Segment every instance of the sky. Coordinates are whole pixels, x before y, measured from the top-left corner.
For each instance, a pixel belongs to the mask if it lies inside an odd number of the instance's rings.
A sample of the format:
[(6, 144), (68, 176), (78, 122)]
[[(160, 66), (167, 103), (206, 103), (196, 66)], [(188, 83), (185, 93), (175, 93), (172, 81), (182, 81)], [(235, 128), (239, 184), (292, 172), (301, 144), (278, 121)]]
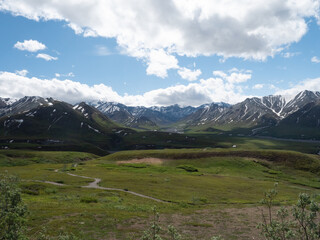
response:
[(29, 96), (51, 97), (74, 104), (83, 101), (111, 101), (133, 106), (165, 106), (175, 104), (196, 106), (212, 102), (225, 102), (233, 104), (241, 101), (248, 97), (281, 94), (289, 98), (304, 90), (320, 91), (320, 0), (223, 0), (36, 0), (0, 0), (0, 96), (14, 98)]

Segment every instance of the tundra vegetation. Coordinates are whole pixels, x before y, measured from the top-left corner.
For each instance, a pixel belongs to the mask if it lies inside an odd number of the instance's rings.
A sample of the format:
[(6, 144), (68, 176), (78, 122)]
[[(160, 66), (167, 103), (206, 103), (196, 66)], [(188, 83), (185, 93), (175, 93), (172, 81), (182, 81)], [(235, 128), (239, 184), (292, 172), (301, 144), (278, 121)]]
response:
[[(0, 152), (0, 170), (1, 174), (2, 192), (9, 188), (11, 192), (16, 192), (19, 214), (15, 214), (17, 218), (16, 236), (28, 238), (32, 240), (43, 239), (200, 239), (274, 239), (319, 239), (318, 207), (320, 188), (319, 174), (320, 170), (320, 159), (316, 155), (286, 150), (278, 150), (255, 148), (247, 149), (239, 147), (235, 149), (219, 149), (215, 148), (124, 151), (101, 157), (91, 154), (71, 152), (44, 152), (20, 150), (6, 150)], [(113, 189), (84, 188), (97, 179), (102, 180), (96, 186)], [(279, 183), (275, 189), (268, 191), (260, 203), (264, 190), (272, 188), (275, 183)], [(1, 217), (1, 224), (7, 224), (6, 219)], [(1, 205), (5, 196), (10, 196), (1, 193)], [(17, 176), (22, 180), (18, 182), (11, 175)], [(151, 197), (151, 199), (133, 193)], [(257, 227), (259, 220), (261, 224)]]

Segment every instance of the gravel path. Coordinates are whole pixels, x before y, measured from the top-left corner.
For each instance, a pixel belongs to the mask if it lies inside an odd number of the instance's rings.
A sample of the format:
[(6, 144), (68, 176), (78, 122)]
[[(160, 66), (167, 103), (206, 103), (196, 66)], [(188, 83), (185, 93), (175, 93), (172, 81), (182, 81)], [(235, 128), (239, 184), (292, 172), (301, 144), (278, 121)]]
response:
[[(87, 179), (90, 179), (95, 180), (86, 186), (82, 186), (82, 188), (87, 188), (100, 189), (110, 191), (118, 191), (127, 193), (140, 197), (152, 200), (158, 202), (165, 203), (169, 203), (169, 201), (163, 201), (163, 200), (152, 197), (138, 193), (132, 191), (121, 189), (116, 188), (112, 188), (102, 187), (98, 185), (101, 181), (101, 179), (97, 178), (88, 177), (86, 176), (82, 176), (70, 173), (66, 173), (69, 175), (75, 177), (79, 177)], [(49, 181), (33, 180), (22, 180), (24, 181), (28, 181), (45, 183), (58, 186), (67, 186), (69, 185), (53, 182)], [(60, 171), (57, 169), (53, 171), (57, 173)]]
[(163, 203), (167, 203), (167, 202), (156, 198), (141, 194), (131, 191), (122, 189), (114, 188), (112, 188), (102, 187), (98, 185), (101, 181), (102, 180), (98, 178), (94, 178), (85, 176), (75, 175), (77, 174), (66, 173), (71, 176), (84, 178), (87, 179), (93, 179), (94, 181), (90, 183), (86, 186), (81, 186), (84, 188), (90, 188), (106, 190), (111, 191), (117, 191), (124, 192), (137, 196), (144, 198), (153, 200), (159, 202)]

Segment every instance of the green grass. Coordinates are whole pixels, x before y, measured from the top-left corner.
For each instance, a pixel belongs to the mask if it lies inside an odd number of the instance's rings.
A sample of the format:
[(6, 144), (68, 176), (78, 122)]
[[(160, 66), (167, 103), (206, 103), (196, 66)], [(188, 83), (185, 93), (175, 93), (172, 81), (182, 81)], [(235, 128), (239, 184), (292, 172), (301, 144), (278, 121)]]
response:
[[(57, 236), (62, 231), (72, 232), (84, 239), (139, 239), (143, 228), (145, 227), (151, 214), (151, 208), (155, 205), (163, 216), (171, 223), (178, 221), (180, 230), (186, 231), (191, 227), (202, 234), (203, 229), (210, 230), (216, 223), (208, 222), (206, 212), (227, 210), (231, 208), (245, 208), (258, 206), (264, 192), (278, 182), (279, 196), (277, 200), (281, 205), (289, 205), (296, 201), (299, 192), (306, 192), (312, 194), (320, 194), (320, 183), (319, 172), (320, 160), (318, 156), (291, 151), (249, 149), (175, 149), (132, 151), (119, 152), (98, 158), (92, 156), (91, 160), (79, 162), (80, 153), (74, 153), (17, 152), (13, 159), (25, 160), (27, 164), (18, 166), (0, 166), (0, 172), (7, 171), (11, 174), (16, 174), (22, 179), (21, 186), (24, 200), (27, 204), (30, 212), (27, 232), (29, 236), (36, 234), (45, 225), (50, 236)], [(126, 189), (170, 202), (161, 203), (129, 194), (125, 192), (107, 191), (96, 189), (81, 188), (94, 180), (67, 175), (68, 172), (79, 175), (103, 179), (99, 186)], [(163, 159), (155, 164), (148, 162), (135, 163), (130, 159), (156, 158)], [(39, 182), (33, 180), (57, 182), (65, 184), (65, 186), (56, 186)], [(219, 234), (236, 239), (243, 239), (229, 233), (219, 232)], [(34, 157), (45, 158), (39, 163), (35, 163), (29, 159)], [(249, 227), (238, 230), (247, 233), (255, 229)], [(217, 222), (225, 221), (224, 214), (219, 214)], [(1, 154), (7, 157), (14, 151), (2, 151)], [(67, 155), (69, 163), (61, 162)], [(178, 220), (173, 220), (177, 215), (182, 217)], [(128, 161), (121, 164), (117, 161)], [(259, 220), (255, 219), (254, 225)]]
[(38, 163), (69, 163), (80, 162), (90, 160), (96, 158), (97, 156), (93, 154), (80, 152), (64, 152), (58, 151), (60, 152), (54, 151), (56, 152), (43, 151), (21, 150), (0, 150), (0, 166), (20, 166)]
[[(94, 166), (89, 165), (78, 173), (83, 175), (90, 176), (95, 176), (102, 179), (101, 186), (126, 189), (164, 200), (179, 203), (193, 204), (194, 198), (199, 198), (206, 199), (205, 203), (212, 204), (257, 204), (261, 198), (264, 189), (272, 187), (274, 182), (281, 182), (280, 186), (281, 197), (282, 201), (289, 201), (295, 197), (301, 189), (309, 192), (311, 187), (319, 188), (320, 184), (316, 174), (298, 171), (294, 169), (286, 171), (284, 167), (278, 167), (275, 169), (282, 169), (281, 174), (270, 173), (270, 169), (250, 159), (221, 157), (223, 158), (212, 158), (193, 160), (169, 160), (164, 162), (163, 165), (149, 166), (142, 168), (135, 168), (110, 164), (102, 164)], [(198, 172), (189, 172), (176, 166), (186, 165), (187, 162), (190, 167), (198, 168)], [(300, 188), (293, 186), (299, 182)], [(197, 165), (196, 161), (203, 162)], [(294, 178), (290, 174), (296, 174)], [(99, 171), (100, 168), (104, 169)]]
[[(245, 149), (243, 150), (252, 149), (256, 149), (260, 150), (265, 149), (269, 149), (288, 150), (314, 154), (318, 153), (320, 149), (319, 147), (319, 143), (291, 141), (278, 140), (274, 139), (266, 139), (244, 136), (237, 136), (237, 134), (219, 133), (210, 133), (204, 132), (202, 133), (193, 133), (187, 134), (191, 137), (202, 138), (209, 142), (214, 142), (217, 146), (226, 148), (230, 148), (234, 145), (236, 145), (238, 149)], [(207, 146), (210, 147), (210, 145)]]
[(317, 174), (320, 170), (320, 160), (319, 156), (313, 155), (309, 155), (297, 152), (292, 151), (278, 150), (252, 150), (230, 149), (210, 149), (207, 148), (203, 149), (176, 149), (154, 150), (127, 151), (123, 151), (97, 159), (97, 161), (102, 162), (104, 161), (111, 162), (122, 160), (147, 158), (149, 157), (153, 158), (176, 159), (196, 159), (212, 157), (241, 157), (254, 158), (271, 161), (275, 164), (281, 164), (295, 169), (311, 171)]

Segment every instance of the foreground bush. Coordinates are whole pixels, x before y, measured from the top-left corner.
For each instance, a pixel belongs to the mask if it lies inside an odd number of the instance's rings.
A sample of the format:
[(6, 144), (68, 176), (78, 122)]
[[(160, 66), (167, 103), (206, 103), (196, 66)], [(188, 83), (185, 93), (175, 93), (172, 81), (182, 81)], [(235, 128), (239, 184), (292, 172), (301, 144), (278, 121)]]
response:
[[(154, 206), (153, 211), (153, 219), (148, 229), (144, 231), (143, 235), (141, 239), (142, 240), (162, 240), (166, 239), (171, 240), (181, 240), (181, 236), (175, 228), (176, 227), (174, 227), (170, 225), (167, 227), (167, 231), (163, 231), (161, 225), (160, 227), (159, 218), (159, 214)], [(169, 236), (167, 238), (163, 238), (165, 237), (163, 235)]]
[(0, 240), (14, 240), (25, 239), (23, 232), (24, 226), (26, 219), (25, 220), (27, 209), (21, 198), (21, 191), (18, 187), (18, 178), (14, 176), (10, 176), (6, 174), (0, 174)]
[(274, 217), (272, 213), (272, 209), (275, 203), (275, 199), (278, 193), (275, 184), (275, 188), (270, 190), (265, 193), (265, 196), (262, 202), (266, 207), (267, 205), (268, 212), (266, 216), (262, 210), (262, 216), (263, 222), (258, 225), (261, 230), (261, 235), (265, 237), (266, 240), (313, 240), (320, 239), (319, 204), (314, 202), (308, 194), (304, 193), (300, 194), (297, 202), (293, 208), (291, 209), (292, 215), (289, 214), (290, 210), (283, 207), (278, 210)]

